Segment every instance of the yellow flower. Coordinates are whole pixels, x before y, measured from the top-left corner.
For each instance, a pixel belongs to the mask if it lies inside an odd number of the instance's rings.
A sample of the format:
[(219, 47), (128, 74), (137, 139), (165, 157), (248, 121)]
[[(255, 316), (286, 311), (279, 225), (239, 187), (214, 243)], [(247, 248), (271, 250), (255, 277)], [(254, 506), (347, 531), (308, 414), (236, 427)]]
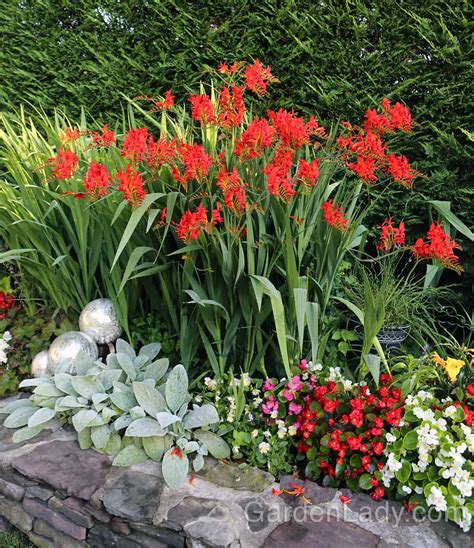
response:
[(462, 360), (451, 358), (447, 358), (445, 365), (445, 369), (449, 379), (452, 383), (455, 381), (461, 369), (466, 363)]

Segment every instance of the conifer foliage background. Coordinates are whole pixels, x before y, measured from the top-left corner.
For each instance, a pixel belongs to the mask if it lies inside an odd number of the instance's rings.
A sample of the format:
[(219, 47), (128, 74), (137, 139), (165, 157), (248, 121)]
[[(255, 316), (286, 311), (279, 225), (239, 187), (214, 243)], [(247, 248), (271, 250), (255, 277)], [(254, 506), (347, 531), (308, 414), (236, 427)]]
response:
[(207, 71), (222, 61), (261, 59), (282, 82), (273, 88), (268, 101), (307, 114), (316, 114), (322, 120), (336, 117), (358, 121), (367, 107), (372, 107), (384, 97), (406, 102), (421, 125), (407, 143), (411, 158), (427, 178), (418, 182), (406, 206), (398, 202), (388, 193), (380, 212), (414, 223), (426, 222), (426, 198), (452, 201), (457, 214), (471, 227), (474, 191), (469, 172), (472, 166), (473, 48), (474, 5), (467, 0), (129, 0), (2, 0), (0, 12), (0, 104), (7, 110), (27, 101), (51, 111), (56, 107), (64, 107), (71, 116), (78, 115), (82, 106), (94, 116), (109, 122), (120, 115), (121, 92), (129, 96), (164, 93), (170, 87), (182, 99)]

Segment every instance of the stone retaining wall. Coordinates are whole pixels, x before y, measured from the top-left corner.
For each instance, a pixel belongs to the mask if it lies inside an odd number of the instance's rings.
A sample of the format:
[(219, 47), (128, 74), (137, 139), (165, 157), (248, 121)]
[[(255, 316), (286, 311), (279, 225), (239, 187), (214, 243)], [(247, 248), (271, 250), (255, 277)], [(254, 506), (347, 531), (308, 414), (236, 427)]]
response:
[[(204, 469), (177, 491), (170, 490), (163, 481), (159, 463), (150, 462), (130, 467), (112, 467), (110, 458), (92, 450), (82, 451), (75, 440), (74, 431), (57, 427), (19, 445), (12, 442), (13, 431), (0, 426), (0, 530), (8, 528), (10, 524), (24, 532), (36, 546), (65, 548), (90, 547), (150, 548), (167, 547), (226, 547), (239, 548), (310, 546), (338, 547), (355, 544), (371, 547), (393, 545), (420, 547), (473, 546), (473, 538), (451, 524), (416, 523), (397, 503), (376, 503), (366, 496), (320, 487), (310, 481), (304, 484), (306, 500), (288, 496), (273, 496), (274, 478), (267, 473), (251, 468), (242, 468), (208, 459)], [(281, 483), (289, 489), (292, 482), (303, 483), (286, 476)], [(340, 498), (341, 494), (352, 497), (350, 504), (342, 505)]]

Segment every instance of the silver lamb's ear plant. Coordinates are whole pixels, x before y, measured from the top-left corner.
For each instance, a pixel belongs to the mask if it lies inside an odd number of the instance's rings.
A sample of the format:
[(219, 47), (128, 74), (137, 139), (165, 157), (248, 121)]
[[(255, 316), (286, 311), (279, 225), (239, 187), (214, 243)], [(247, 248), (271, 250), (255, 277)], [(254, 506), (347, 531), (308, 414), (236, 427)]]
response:
[[(79, 354), (74, 361), (60, 364), (53, 376), (24, 380), (19, 387), (33, 387), (33, 395), (28, 399), (18, 400), (0, 409), (0, 413), (9, 415), (4, 422), (6, 428), (20, 428), (12, 435), (15, 443), (31, 438), (43, 430), (54, 418), (63, 423), (71, 423), (77, 432), (79, 445), (83, 449), (91, 448), (114, 457), (113, 464), (123, 466), (141, 463), (149, 459), (161, 462), (164, 479), (171, 488), (177, 488), (184, 482), (189, 471), (190, 457), (194, 471), (199, 471), (204, 466), (204, 456), (210, 454), (218, 459), (228, 458), (231, 454), (228, 445), (215, 431), (219, 423), (219, 415), (211, 404), (189, 406), (191, 399), (188, 389), (188, 377), (184, 366), (178, 365), (169, 371), (169, 359), (156, 359), (162, 346), (158, 343), (144, 346), (137, 355), (130, 345), (122, 340), (117, 340), (116, 353), (107, 355), (106, 364), (99, 360), (94, 362), (84, 354)], [(67, 373), (71, 365), (77, 370), (76, 376)]]

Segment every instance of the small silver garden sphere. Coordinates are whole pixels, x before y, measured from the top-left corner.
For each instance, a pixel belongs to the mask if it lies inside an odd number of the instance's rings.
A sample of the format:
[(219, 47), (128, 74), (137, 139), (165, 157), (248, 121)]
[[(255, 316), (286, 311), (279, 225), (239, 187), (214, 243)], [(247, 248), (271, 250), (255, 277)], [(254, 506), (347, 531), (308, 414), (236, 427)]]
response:
[(85, 333), (94, 340), (97, 344), (106, 344), (114, 342), (121, 335), (122, 331), (119, 321), (112, 302), (110, 299), (101, 298), (90, 302), (86, 306), (81, 312), (79, 320), (79, 327), (81, 332)]
[(48, 374), (48, 363), (49, 365), (48, 351), (44, 350), (36, 354), (33, 358), (31, 364), (30, 371), (32, 376), (37, 377), (42, 377)]
[[(79, 352), (81, 351), (90, 356), (94, 361), (98, 359), (98, 349), (96, 343), (86, 334), (76, 331), (72, 331), (63, 334), (56, 338), (52, 343), (48, 351), (48, 361), (49, 359), (48, 369), (49, 373), (53, 375), (59, 364), (68, 360), (74, 360)], [(75, 370), (71, 369), (68, 373), (75, 374)]]

